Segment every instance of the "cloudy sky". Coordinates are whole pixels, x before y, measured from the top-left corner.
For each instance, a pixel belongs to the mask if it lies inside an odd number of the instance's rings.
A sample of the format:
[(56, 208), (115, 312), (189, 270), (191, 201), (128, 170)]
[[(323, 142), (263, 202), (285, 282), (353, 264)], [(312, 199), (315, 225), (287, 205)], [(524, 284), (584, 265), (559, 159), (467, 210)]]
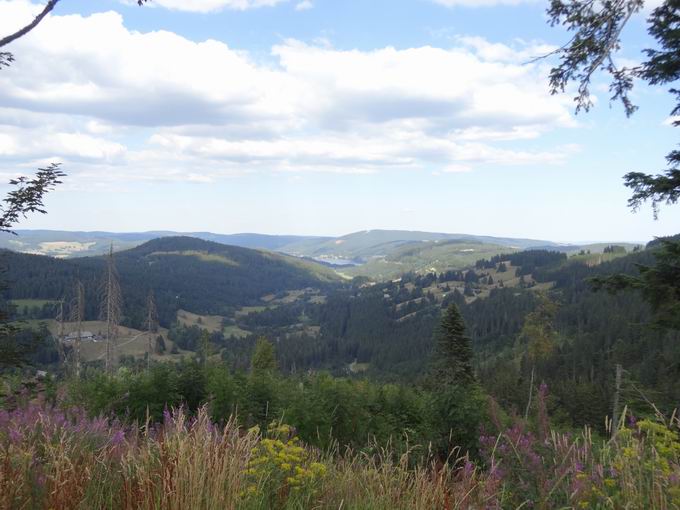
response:
[[(142, 9), (131, 0), (64, 0), (42, 25), (10, 48), (18, 61), (0, 72), (0, 179), (5, 180), (51, 161), (61, 161), (69, 178), (47, 199), (48, 215), (23, 221), (21, 228), (129, 231), (160, 230), (338, 235), (365, 229), (386, 228), (529, 237), (562, 241), (611, 240), (643, 241), (680, 231), (680, 206), (664, 208), (657, 222), (648, 207), (633, 215), (626, 207), (628, 193), (621, 176), (628, 171), (658, 172), (664, 167), (664, 156), (677, 141), (677, 132), (667, 124), (672, 101), (663, 88), (638, 87), (634, 93), (641, 111), (627, 120), (619, 105), (609, 105), (604, 82), (595, 84), (598, 105), (592, 113), (575, 116), (570, 95), (550, 96), (546, 79), (550, 62), (526, 63), (566, 40), (566, 33), (546, 26), (545, 0), (155, 0)], [(13, 32), (39, 12), (41, 3), (24, 0), (0, 0), (0, 37)], [(626, 33), (623, 59), (634, 63), (649, 44), (641, 17)]]

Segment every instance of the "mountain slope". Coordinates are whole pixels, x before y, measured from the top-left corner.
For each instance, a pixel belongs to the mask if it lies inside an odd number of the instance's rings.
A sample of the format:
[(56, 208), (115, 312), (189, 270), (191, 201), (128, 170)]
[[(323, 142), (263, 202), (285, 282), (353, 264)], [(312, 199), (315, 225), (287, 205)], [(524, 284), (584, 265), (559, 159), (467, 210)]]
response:
[[(301, 236), (250, 234), (238, 234), (226, 235), (207, 232), (187, 233), (181, 233), (169, 231), (154, 231), (134, 233), (120, 233), (93, 231), (92, 232), (39, 230), (17, 230), (17, 236), (0, 232), (0, 248), (9, 249), (15, 251), (66, 258), (100, 255), (106, 253), (111, 245), (118, 251), (132, 248), (157, 238), (166, 237), (188, 236), (223, 244), (255, 249), (264, 249), (276, 251), (287, 245), (317, 238)], [(320, 242), (330, 238), (318, 238)]]
[[(261, 304), (260, 298), (268, 294), (309, 287), (326, 287), (339, 280), (334, 271), (319, 264), (275, 253), (225, 245), (188, 237), (167, 237), (150, 241), (132, 249), (116, 253), (115, 259), (124, 296), (126, 316), (129, 324), (134, 325), (141, 323), (148, 291), (154, 290), (161, 320), (166, 325), (173, 321), (177, 310), (184, 309), (196, 313), (222, 315), (228, 310), (244, 306)], [(97, 298), (106, 262), (105, 257), (88, 257), (63, 260), (42, 256), (3, 252), (10, 288), (7, 296), (12, 299), (59, 299), (70, 294), (76, 278), (81, 278), (86, 288), (88, 317), (97, 318)]]
[(522, 239), (500, 238), (486, 236), (394, 230), (368, 230), (354, 233), (328, 240), (318, 239), (307, 242), (289, 244), (281, 249), (286, 252), (297, 255), (316, 257), (335, 257), (345, 259), (367, 259), (374, 256), (386, 256), (403, 246), (410, 243), (439, 243), (449, 241), (465, 241), (477, 244), (490, 244), (517, 249), (524, 249), (536, 246), (558, 246), (548, 241)]
[[(596, 255), (603, 252), (608, 243), (581, 246), (552, 243), (548, 241), (472, 235), (393, 230), (368, 230), (337, 237), (318, 237), (253, 234), (249, 233), (224, 235), (207, 232), (198, 232), (182, 235), (228, 245), (279, 252), (337, 267), (346, 277), (366, 276), (380, 280), (394, 278), (405, 272), (419, 272), (455, 270), (467, 268), (480, 258), (489, 258), (504, 253), (537, 248), (561, 251), (573, 255), (583, 252), (582, 257), (600, 261)], [(94, 232), (32, 231), (18, 231), (19, 237), (0, 233), (0, 247), (22, 252), (49, 255), (61, 258), (70, 258), (105, 254), (112, 244), (116, 252), (129, 249), (156, 238), (178, 236), (172, 232), (121, 233)], [(615, 243), (630, 250), (634, 245), (623, 243)]]

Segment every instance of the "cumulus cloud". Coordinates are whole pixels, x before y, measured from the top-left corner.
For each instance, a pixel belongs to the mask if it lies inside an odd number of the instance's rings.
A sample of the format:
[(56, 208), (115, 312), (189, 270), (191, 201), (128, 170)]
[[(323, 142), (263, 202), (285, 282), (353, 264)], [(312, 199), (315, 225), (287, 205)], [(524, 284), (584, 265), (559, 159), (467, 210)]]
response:
[(660, 6), (664, 3), (665, 0), (646, 0), (645, 3), (645, 9), (650, 10), (654, 9)]
[(514, 6), (522, 4), (531, 4), (540, 3), (544, 0), (430, 0), (436, 3), (448, 7), (491, 7), (501, 5), (505, 5)]
[[(225, 9), (238, 10), (245, 10), (263, 7), (270, 7), (289, 0), (153, 0), (145, 5), (148, 6), (157, 6), (173, 10), (189, 12), (207, 13), (220, 11)], [(126, 4), (136, 4), (136, 0), (120, 0)]]
[[(528, 4), (535, 4), (547, 6), (548, 4), (547, 0), (429, 0), (432, 2), (450, 8), (458, 7), (473, 8), (479, 8), (501, 6), (516, 6)], [(660, 6), (666, 0), (645, 0), (644, 9), (648, 11)]]
[(296, 4), (295, 9), (298, 11), (308, 10), (313, 8), (314, 6), (312, 1), (310, 0), (302, 0)]
[[(551, 97), (547, 91), (546, 68), (539, 64), (523, 65), (527, 57), (548, 48), (538, 44), (516, 41), (507, 46), (477, 38), (460, 38), (453, 48), (422, 47), (406, 49), (382, 48), (371, 51), (343, 50), (288, 39), (272, 49), (271, 58), (261, 62), (252, 55), (215, 40), (195, 42), (168, 31), (139, 32), (128, 29), (119, 13), (107, 12), (86, 16), (50, 16), (37, 30), (13, 45), (17, 64), (0, 73), (0, 168), (24, 159), (62, 157), (79, 174), (99, 183), (117, 179), (183, 179), (199, 183), (250, 172), (296, 172), (309, 171), (362, 173), (414, 168), (446, 171), (488, 165), (538, 165), (559, 163), (570, 155), (572, 148), (519, 149), (506, 143), (535, 140), (552, 129), (574, 126), (569, 97)], [(33, 15), (37, 6), (25, 0), (0, 2), (0, 33), (7, 33)], [(254, 5), (259, 2), (215, 2), (211, 4)]]

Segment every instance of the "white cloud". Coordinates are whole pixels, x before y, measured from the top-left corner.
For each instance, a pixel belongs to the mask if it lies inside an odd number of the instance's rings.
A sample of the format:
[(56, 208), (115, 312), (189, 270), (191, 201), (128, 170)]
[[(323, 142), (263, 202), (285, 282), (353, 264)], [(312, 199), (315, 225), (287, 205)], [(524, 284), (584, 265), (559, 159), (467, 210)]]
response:
[[(538, 139), (547, 131), (574, 125), (569, 96), (550, 96), (547, 89), (547, 68), (541, 64), (522, 65), (529, 55), (547, 48), (539, 44), (516, 41), (507, 46), (476, 38), (462, 38), (452, 50), (432, 47), (342, 51), (325, 44), (312, 46), (291, 39), (271, 49), (275, 64), (259, 62), (248, 53), (214, 40), (194, 42), (167, 31), (141, 33), (127, 29), (120, 14), (109, 12), (87, 16), (50, 16), (38, 29), (12, 46), (18, 62), (0, 73), (0, 170), (24, 160), (62, 156), (71, 171), (93, 182), (160, 179), (206, 182), (250, 172), (297, 172), (308, 171), (364, 173), (414, 168), (447, 171), (484, 165), (542, 165), (562, 162), (572, 152), (568, 147), (520, 148), (506, 144)], [(5, 33), (31, 16), (37, 7), (24, 0), (0, 1), (0, 33)]]
[(312, 9), (314, 6), (312, 1), (310, 0), (303, 0), (296, 4), (295, 9), (295, 10), (300, 11)]
[[(471, 8), (479, 8), (501, 6), (516, 6), (528, 4), (535, 4), (547, 6), (548, 4), (547, 0), (429, 0), (432, 2), (450, 8), (460, 7)], [(661, 5), (666, 0), (645, 0), (644, 10), (649, 11)]]
[(646, 0), (645, 3), (645, 9), (647, 10), (651, 10), (656, 8), (663, 4), (665, 0)]
[[(144, 5), (147, 6), (158, 6), (172, 10), (191, 12), (206, 13), (215, 12), (226, 9), (235, 10), (245, 10), (263, 7), (271, 7), (283, 2), (287, 2), (289, 0), (152, 0)], [(123, 3), (128, 4), (136, 4), (136, 0), (119, 0)]]
[(680, 123), (680, 116), (676, 115), (674, 115), (666, 118), (662, 123), (662, 125), (675, 127), (675, 126), (679, 121)]
[(514, 6), (522, 4), (529, 4), (540, 3), (544, 0), (430, 0), (436, 3), (448, 7), (491, 7), (501, 5), (507, 5)]

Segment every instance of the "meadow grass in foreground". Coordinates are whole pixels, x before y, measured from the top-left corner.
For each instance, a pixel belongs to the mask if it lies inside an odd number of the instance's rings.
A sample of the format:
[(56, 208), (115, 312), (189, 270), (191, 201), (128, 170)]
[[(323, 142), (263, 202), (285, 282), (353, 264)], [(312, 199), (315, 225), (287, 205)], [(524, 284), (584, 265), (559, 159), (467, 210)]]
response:
[(107, 418), (90, 418), (80, 409), (64, 409), (34, 402), (10, 411), (0, 411), (0, 508), (5, 509), (305, 509), (354, 509), (555, 508), (618, 508), (663, 509), (680, 508), (680, 448), (677, 417), (664, 421), (630, 421), (609, 441), (595, 441), (588, 430), (575, 436), (550, 431), (544, 418), (533, 433), (520, 421), (500, 432), (481, 435), (481, 458), (476, 464), (464, 457), (448, 464), (434, 462), (414, 468), (408, 453), (397, 457), (385, 448), (371, 455), (348, 451), (319, 452), (300, 443), (291, 427), (275, 422), (265, 431), (240, 429), (233, 420), (220, 427), (211, 422), (205, 407), (192, 417), (181, 409), (165, 413), (162, 423), (131, 427)]

